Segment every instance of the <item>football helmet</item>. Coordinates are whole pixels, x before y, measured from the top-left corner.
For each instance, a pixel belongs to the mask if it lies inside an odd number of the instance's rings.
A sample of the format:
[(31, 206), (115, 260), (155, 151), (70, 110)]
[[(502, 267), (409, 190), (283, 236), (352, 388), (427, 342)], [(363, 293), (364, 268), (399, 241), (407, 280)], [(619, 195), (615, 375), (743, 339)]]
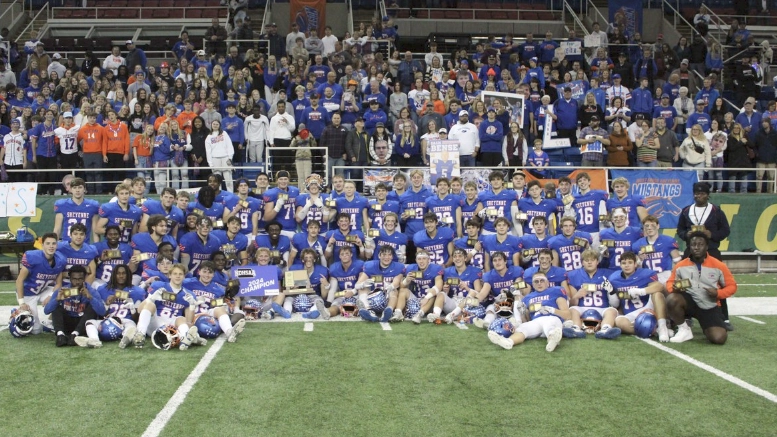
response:
[(601, 327), (601, 324), (603, 319), (601, 314), (597, 311), (593, 309), (588, 309), (581, 314), (581, 320), (584, 326), (584, 329), (587, 334), (593, 334), (599, 331)]
[(486, 309), (482, 305), (476, 304), (478, 305), (465, 306), (462, 312), (461, 316), (466, 323), (472, 323), (475, 318), (481, 318), (485, 317)]
[(292, 306), (294, 312), (300, 313), (304, 313), (309, 311), (313, 307), (314, 303), (310, 296), (304, 294), (300, 294), (296, 296), (295, 295)]
[(495, 300), (494, 307), (495, 313), (499, 316), (505, 318), (510, 318), (513, 314), (513, 305), (514, 301), (512, 293), (508, 292), (502, 292)]
[(421, 309), (420, 300), (415, 298), (409, 298), (406, 303), (405, 316), (407, 318), (411, 318), (417, 314)]
[(98, 330), (98, 336), (101, 341), (114, 341), (122, 339), (124, 328), (123, 323), (119, 317), (110, 317), (101, 321)]
[(201, 337), (209, 339), (218, 337), (222, 331), (221, 330), (220, 326), (214, 317), (204, 314), (198, 316), (195, 320), (194, 324), (198, 329), (198, 333)]
[(13, 337), (19, 338), (27, 335), (31, 333), (34, 325), (34, 318), (29, 311), (22, 311), (14, 307), (11, 311), (8, 328)]
[(246, 320), (257, 320), (259, 317), (259, 313), (261, 309), (262, 305), (258, 300), (254, 299), (248, 299), (243, 306), (243, 310), (245, 315)]
[(151, 335), (152, 342), (155, 347), (162, 350), (167, 350), (176, 348), (180, 345), (181, 339), (178, 329), (172, 325), (167, 325), (159, 328)]
[(658, 322), (654, 312), (650, 309), (646, 309), (635, 318), (634, 325), (634, 331), (637, 336), (641, 338), (649, 338), (654, 334), (658, 326)]
[(373, 311), (377, 314), (381, 314), (386, 307), (387, 307), (388, 303), (386, 292), (383, 290), (377, 290), (368, 295), (367, 300), (369, 305), (369, 309)]
[(508, 338), (516, 331), (512, 323), (506, 318), (499, 317), (490, 324), (488, 328), (489, 331), (493, 331), (502, 336)]
[(317, 184), (321, 190), (325, 185), (323, 178), (319, 175), (314, 173), (305, 178), (305, 184), (306, 190), (310, 191), (309, 190), (309, 187), (313, 184)]
[(348, 318), (352, 317), (356, 317), (358, 314), (357, 298), (352, 297), (350, 298), (343, 298), (340, 309), (341, 316)]

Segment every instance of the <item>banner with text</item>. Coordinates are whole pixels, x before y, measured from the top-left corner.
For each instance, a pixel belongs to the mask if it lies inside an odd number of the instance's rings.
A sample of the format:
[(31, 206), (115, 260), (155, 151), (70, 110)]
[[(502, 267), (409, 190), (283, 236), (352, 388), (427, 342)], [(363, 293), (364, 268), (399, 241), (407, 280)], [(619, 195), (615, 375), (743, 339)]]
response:
[(316, 29), (319, 37), (324, 35), (326, 7), (326, 0), (290, 0), (290, 15), (291, 23), (297, 23), (300, 32), (306, 33), (311, 29)]
[[(608, 2), (609, 6), (609, 13), (610, 27), (618, 27), (625, 36), (629, 39), (636, 33), (642, 33), (642, 0), (612, 0)], [(607, 33), (612, 31), (608, 28)]]
[(240, 290), (237, 297), (249, 296), (278, 296), (281, 287), (278, 278), (278, 271), (277, 266), (238, 266), (232, 267), (230, 273), (232, 278), (240, 280)]
[(459, 149), (460, 145), (458, 140), (433, 140), (429, 142), (428, 151), (430, 158), (430, 177), (429, 182), (435, 186), (438, 178), (446, 178), (449, 180), (453, 177), (460, 176)]
[(649, 213), (659, 219), (660, 226), (664, 229), (676, 228), (682, 208), (694, 203), (692, 189), (693, 184), (698, 181), (697, 171), (669, 170), (612, 170), (612, 178), (625, 177), (630, 182), (630, 193), (643, 197)]
[[(591, 180), (590, 185), (590, 189), (609, 191), (608, 189), (607, 170), (585, 169), (587, 170), (575, 170), (567, 176), (571, 179), (573, 184), (571, 192), (576, 195), (579, 191), (575, 182), (576, 178), (579, 173), (584, 172), (589, 175)], [(543, 187), (548, 182), (553, 182), (558, 188), (558, 179), (548, 178), (541, 179), (536, 177), (530, 173), (526, 171), (525, 181), (527, 183), (533, 180), (538, 180)]]

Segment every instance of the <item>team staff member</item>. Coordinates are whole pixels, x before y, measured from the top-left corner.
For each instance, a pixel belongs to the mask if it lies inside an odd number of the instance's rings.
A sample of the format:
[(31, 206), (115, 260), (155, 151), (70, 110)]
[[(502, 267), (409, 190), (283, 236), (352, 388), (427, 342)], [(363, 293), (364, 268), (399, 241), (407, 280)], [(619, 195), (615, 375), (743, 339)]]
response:
[[(721, 261), (722, 257), (719, 250), (720, 242), (726, 239), (730, 233), (730, 227), (726, 216), (720, 208), (709, 202), (710, 184), (706, 182), (698, 182), (693, 185), (694, 204), (686, 207), (681, 212), (677, 228), (677, 234), (682, 241), (687, 241), (693, 226), (704, 226), (703, 232), (708, 240), (708, 254)], [(728, 309), (725, 296), (721, 300), (721, 306), (727, 330), (734, 330), (729, 321)], [(688, 258), (691, 249), (687, 246), (683, 256)]]
[[(713, 344), (724, 344), (727, 339), (726, 324), (720, 305), (721, 300), (731, 296), (737, 292), (737, 284), (731, 272), (723, 262), (709, 255), (709, 238), (703, 231), (690, 233), (688, 240), (689, 257), (682, 260), (674, 268), (667, 282), (667, 289), (670, 294), (667, 299), (668, 316), (679, 326), (677, 332), (670, 342), (681, 343), (692, 339), (693, 335), (686, 319), (692, 317), (698, 320), (706, 338)], [(690, 281), (690, 287), (682, 287), (674, 281), (686, 279)]]

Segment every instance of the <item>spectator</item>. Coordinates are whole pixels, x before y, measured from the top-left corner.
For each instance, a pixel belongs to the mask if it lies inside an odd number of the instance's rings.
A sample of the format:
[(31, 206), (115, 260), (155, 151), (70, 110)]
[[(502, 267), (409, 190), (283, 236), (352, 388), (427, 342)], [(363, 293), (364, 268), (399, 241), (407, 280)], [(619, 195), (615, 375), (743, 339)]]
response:
[(316, 28), (311, 28), (309, 34), (309, 35), (305, 41), (305, 48), (309, 53), (311, 58), (315, 56), (316, 58), (320, 55), (323, 60), (324, 48), (324, 43), (318, 36)]
[(526, 140), (517, 122), (511, 122), (509, 126), (511, 128), (504, 139), (502, 156), (503, 155), (502, 166), (519, 167), (525, 166), (528, 153), (528, 148)]
[[(341, 124), (341, 116), (338, 111), (332, 115), (331, 123), (324, 129), (320, 135), (320, 141), (318, 141), (320, 147), (326, 147), (328, 160), (327, 161), (327, 175), (333, 175), (333, 166), (342, 167), (345, 165), (345, 160), (347, 157), (345, 150), (346, 140), (348, 132)], [(337, 174), (343, 175), (344, 171), (341, 167), (336, 170)], [(307, 121), (310, 118), (302, 118)], [(309, 124), (305, 123), (306, 127)]]
[(127, 50), (126, 63), (129, 71), (136, 71), (134, 66), (141, 65), (142, 70), (146, 70), (147, 64), (147, 58), (145, 52), (141, 49), (136, 47), (135, 43), (131, 40), (128, 40), (125, 42)]
[(449, 138), (459, 140), (459, 158), (461, 167), (474, 167), (476, 158), (480, 149), (479, 129), (473, 124), (469, 122), (469, 113), (465, 110), (459, 111), (459, 122), (452, 127), (449, 133)]
[[(434, 41), (429, 42), (429, 53), (424, 54), (424, 61), (427, 66), (432, 65), (434, 57), (439, 60), (440, 65), (443, 65), (443, 58), (442, 54), (438, 53), (437, 50), (438, 44)], [(409, 52), (406, 52), (406, 56)]]
[[(735, 123), (727, 138), (726, 148), (724, 156), (724, 160), (726, 168), (736, 168), (741, 169), (752, 168), (752, 160), (749, 154), (754, 152), (750, 147), (748, 143), (748, 139), (741, 125)], [(729, 179), (728, 188), (728, 193), (735, 193), (737, 180), (740, 184), (740, 193), (747, 193), (747, 188), (748, 182), (747, 180), (748, 170), (728, 170)]]
[(582, 159), (581, 167), (601, 167), (603, 164), (603, 146), (610, 145), (609, 135), (607, 131), (600, 127), (600, 120), (598, 116), (591, 116), (589, 120), (589, 126), (581, 130), (576, 143), (581, 145)]
[[(695, 123), (691, 128), (688, 136), (681, 144), (679, 150), (679, 157), (683, 160), (682, 165), (683, 168), (708, 168), (712, 166), (712, 158), (709, 143), (700, 125)], [(697, 170), (698, 180), (703, 180), (704, 170)]]
[(479, 138), (481, 150), (480, 155), (481, 165), (487, 167), (497, 167), (502, 161), (502, 147), (504, 140), (504, 132), (502, 123), (496, 120), (496, 111), (494, 107), (488, 107), (487, 112), (487, 118), (480, 123), (479, 130)]
[(762, 181), (766, 182), (765, 193), (774, 193), (774, 169), (777, 168), (777, 131), (773, 128), (769, 119), (763, 119), (761, 122), (761, 127), (754, 137), (753, 148), (755, 152), (756, 166), (756, 193), (762, 193)]
[(219, 24), (219, 19), (214, 17), (211, 26), (206, 29), (205, 34), (206, 45), (205, 46), (205, 50), (212, 55), (218, 53), (226, 53), (225, 42), (228, 36), (227, 30)]
[(748, 97), (745, 101), (743, 111), (736, 116), (736, 122), (743, 126), (745, 134), (750, 138), (748, 139), (753, 140), (755, 134), (759, 129), (761, 122), (762, 114), (754, 109), (756, 101), (754, 97)]
[(692, 94), (696, 93), (699, 89), (698, 85), (698, 81), (695, 73), (691, 70), (689, 70), (689, 63), (688, 59), (683, 59), (680, 64), (679, 68), (671, 71), (670, 76), (677, 75), (679, 79), (679, 85), (687, 87), (690, 93)]
[(301, 38), (304, 45), (305, 34), (299, 30), (298, 24), (294, 21), (291, 25), (291, 30), (286, 36), (286, 54), (293, 56), (292, 50), (296, 46), (298, 38)]
[(121, 56), (120, 50), (118, 46), (113, 46), (111, 52), (111, 54), (107, 56), (103, 62), (102, 67), (103, 70), (108, 70), (112, 71), (114, 75), (118, 75), (118, 71), (119, 67), (126, 64), (125, 58)]
[[(417, 165), (421, 152), (420, 144), (418, 136), (413, 133), (412, 126), (405, 124), (402, 131), (397, 133), (395, 136), (393, 152), (397, 157), (397, 166), (404, 168), (415, 166)], [(378, 147), (377, 143), (374, 147)]]
[(653, 119), (655, 135), (649, 138), (649, 145), (651, 140), (654, 148), (658, 142), (657, 155), (657, 167), (672, 167), (672, 163), (679, 161), (678, 141), (676, 134), (667, 128), (667, 120), (661, 116)]
[(656, 133), (654, 129), (650, 128), (650, 123), (646, 120), (642, 119), (635, 122), (640, 128), (634, 133), (636, 152), (636, 161), (637, 167), (643, 167), (650, 168), (657, 167), (658, 163), (657, 158), (657, 152), (660, 147)]

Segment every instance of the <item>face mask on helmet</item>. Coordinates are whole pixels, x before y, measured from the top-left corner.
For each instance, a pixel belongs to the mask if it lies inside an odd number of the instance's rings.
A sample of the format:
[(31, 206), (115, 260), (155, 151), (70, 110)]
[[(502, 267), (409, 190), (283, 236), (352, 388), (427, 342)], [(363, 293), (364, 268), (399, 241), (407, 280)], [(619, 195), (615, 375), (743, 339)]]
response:
[(175, 349), (180, 345), (181, 339), (177, 327), (171, 325), (167, 325), (157, 329), (151, 337), (153, 345), (157, 348), (163, 350)]

